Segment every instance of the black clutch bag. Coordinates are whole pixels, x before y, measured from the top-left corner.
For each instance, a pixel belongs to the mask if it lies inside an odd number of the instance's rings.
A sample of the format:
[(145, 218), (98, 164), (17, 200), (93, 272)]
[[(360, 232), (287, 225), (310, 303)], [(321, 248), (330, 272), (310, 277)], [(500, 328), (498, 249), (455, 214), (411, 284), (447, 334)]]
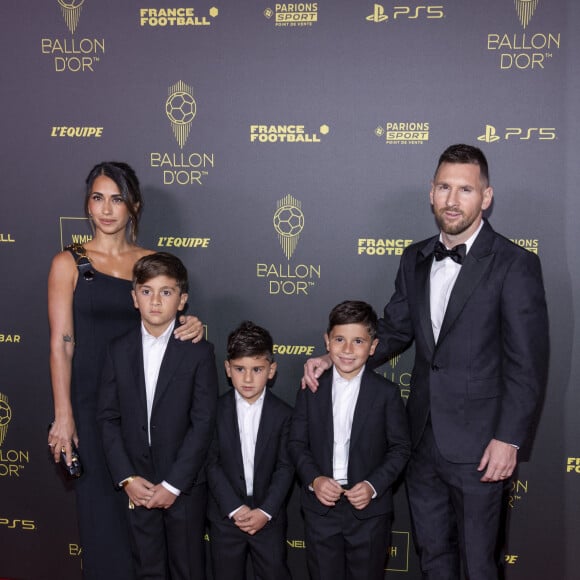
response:
[[(66, 452), (61, 450), (60, 457), (60, 463), (67, 477), (74, 479), (80, 478), (83, 473), (83, 468), (80, 456), (77, 448), (73, 441), (71, 442), (72, 448), (72, 458), (71, 465), (67, 465), (66, 460)], [(50, 424), (48, 428), (50, 430), (52, 424)]]

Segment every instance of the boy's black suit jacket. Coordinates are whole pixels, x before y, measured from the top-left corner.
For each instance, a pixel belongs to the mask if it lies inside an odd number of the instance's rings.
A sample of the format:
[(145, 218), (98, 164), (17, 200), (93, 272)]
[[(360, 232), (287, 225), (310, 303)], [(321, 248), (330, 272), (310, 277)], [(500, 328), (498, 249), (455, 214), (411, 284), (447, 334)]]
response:
[[(372, 484), (378, 494), (363, 511), (352, 508), (355, 516), (360, 519), (393, 512), (392, 487), (405, 467), (410, 454), (410, 440), (407, 419), (398, 386), (366, 368), (362, 378), (353, 418), (349, 451), (348, 482), (350, 486), (366, 480)], [(307, 389), (298, 391), (289, 440), (289, 451), (302, 484), (302, 507), (322, 515), (330, 509), (319, 502), (309, 486), (318, 475), (333, 477), (333, 450), (334, 434), (332, 404), (332, 380), (333, 372), (332, 367), (320, 377), (318, 391), (314, 393)]]
[(195, 344), (170, 337), (161, 366), (156, 387), (150, 423), (151, 429), (151, 446), (148, 441), (146, 398), (141, 330), (137, 328), (112, 341), (109, 347), (103, 372), (99, 402), (98, 419), (101, 426), (105, 456), (115, 485), (131, 475), (139, 475), (156, 484), (164, 480), (185, 494), (196, 484), (205, 480), (204, 466), (214, 427), (217, 398), (217, 377), (213, 346), (205, 340)]
[[(294, 469), (287, 450), (287, 442), (292, 412), (292, 408), (277, 397), (266, 388), (256, 443), (254, 463), (253, 504), (273, 517), (272, 524), (278, 518), (285, 520), (284, 504), (294, 477)], [(236, 407), (235, 392), (233, 388), (219, 398), (215, 435), (208, 458), (207, 475), (210, 493), (208, 508), (208, 518), (216, 520), (222, 520), (247, 501), (246, 487)]]

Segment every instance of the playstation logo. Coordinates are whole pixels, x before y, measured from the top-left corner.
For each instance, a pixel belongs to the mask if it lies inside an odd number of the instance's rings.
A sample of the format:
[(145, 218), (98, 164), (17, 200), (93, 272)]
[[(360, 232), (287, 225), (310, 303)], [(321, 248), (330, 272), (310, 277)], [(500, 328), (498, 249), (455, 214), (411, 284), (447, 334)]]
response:
[(385, 14), (385, 10), (383, 6), (379, 4), (374, 4), (374, 9), (373, 14), (366, 16), (366, 20), (371, 22), (380, 23), (388, 20), (389, 16)]
[(496, 130), (494, 126), (490, 125), (486, 125), (485, 134), (478, 136), (478, 141), (482, 141), (487, 143), (491, 143), (499, 141), (500, 137), (496, 134)]

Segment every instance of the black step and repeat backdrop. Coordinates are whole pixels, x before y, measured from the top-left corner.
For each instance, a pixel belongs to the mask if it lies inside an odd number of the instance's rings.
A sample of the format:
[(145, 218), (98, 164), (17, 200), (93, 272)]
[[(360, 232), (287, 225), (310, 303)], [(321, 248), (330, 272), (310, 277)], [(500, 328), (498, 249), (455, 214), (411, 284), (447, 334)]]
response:
[[(449, 144), (463, 141), (481, 146), (490, 161), (496, 200), (489, 220), (497, 230), (542, 258), (550, 313), (552, 345), (549, 385), (530, 463), (522, 464), (506, 499), (509, 525), (505, 555), (506, 577), (511, 580), (575, 579), (580, 572), (580, 366), (576, 320), (580, 307), (579, 229), (580, 145), (579, 98), (580, 11), (577, 0), (329, 0), (279, 3), (266, 0), (44, 0), (2, 0), (0, 7), (0, 189), (0, 577), (35, 579), (79, 579), (83, 557), (76, 528), (74, 493), (60, 479), (46, 452), (46, 426), (52, 416), (48, 361), (46, 278), (52, 256), (68, 243), (87, 241), (91, 235), (82, 210), (84, 177), (101, 160), (125, 160), (136, 168), (146, 197), (140, 244), (179, 255), (193, 277), (190, 308), (204, 320), (221, 364), (227, 333), (245, 317), (268, 327), (275, 337), (279, 374), (274, 390), (292, 405), (305, 358), (323, 352), (322, 335), (330, 307), (346, 298), (366, 299), (380, 310), (389, 298), (400, 255), (407, 245), (436, 232), (428, 201), (429, 182), (439, 153)], [(399, 489), (387, 577), (416, 580), (420, 577), (403, 489)], [(296, 493), (289, 504), (288, 553), (295, 578), (306, 578), (304, 534)], [(413, 352), (407, 352), (381, 369), (408, 395)]]

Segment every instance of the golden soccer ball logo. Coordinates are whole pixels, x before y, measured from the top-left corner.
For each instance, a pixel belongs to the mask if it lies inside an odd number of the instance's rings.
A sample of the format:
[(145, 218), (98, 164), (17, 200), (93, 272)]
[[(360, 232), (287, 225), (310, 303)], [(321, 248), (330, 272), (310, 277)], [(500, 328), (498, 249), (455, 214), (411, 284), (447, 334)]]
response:
[(10, 406), (9, 406), (7, 397), (4, 394), (0, 393), (0, 445), (2, 445), (4, 441), (6, 434), (8, 426), (12, 417), (12, 412)]
[(276, 203), (278, 206), (273, 218), (273, 224), (284, 253), (289, 260), (296, 248), (300, 234), (304, 227), (304, 215), (301, 209), (301, 202), (289, 194), (284, 198)]
[(196, 102), (193, 96), (193, 88), (181, 81), (168, 88), (169, 95), (165, 103), (165, 112), (171, 124), (174, 135), (180, 147), (183, 148), (188, 138), (192, 120), (196, 117), (197, 107)]
[(195, 116), (196, 112), (196, 102), (190, 94), (179, 91), (170, 95), (166, 102), (166, 113), (171, 122), (177, 124), (186, 124), (191, 122)]
[(301, 210), (294, 206), (281, 206), (276, 212), (274, 216), (274, 227), (279, 235), (285, 237), (292, 237), (298, 235), (302, 230), (304, 226), (304, 216)]

